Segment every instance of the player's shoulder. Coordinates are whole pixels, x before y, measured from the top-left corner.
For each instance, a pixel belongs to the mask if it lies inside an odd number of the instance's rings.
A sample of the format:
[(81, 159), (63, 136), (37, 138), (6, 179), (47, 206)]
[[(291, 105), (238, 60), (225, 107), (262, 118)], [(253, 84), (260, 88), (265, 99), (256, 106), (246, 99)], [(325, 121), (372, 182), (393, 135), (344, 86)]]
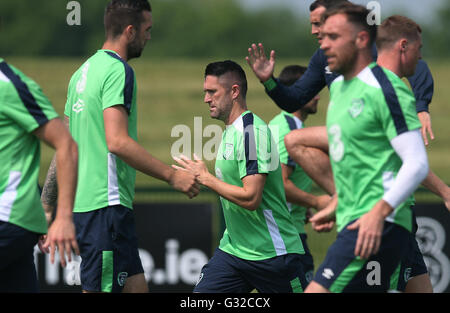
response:
[(258, 128), (258, 131), (264, 130), (269, 128), (266, 122), (261, 118), (248, 109), (240, 115), (228, 128), (233, 129), (234, 133), (240, 134), (242, 136), (247, 133), (255, 133)]
[(257, 115), (251, 111), (247, 111), (243, 113), (242, 117), (244, 125), (244, 127), (249, 125), (253, 125), (255, 127), (266, 127), (266, 129), (268, 125), (267, 124), (264, 120)]
[(410, 102), (415, 100), (414, 96), (412, 92), (401, 78), (393, 72), (386, 68), (376, 65), (378, 66), (373, 67), (372, 71), (378, 82), (383, 93), (386, 99), (387, 98), (395, 96), (397, 97), (399, 102), (406, 101)]
[(119, 72), (123, 73), (128, 72), (134, 72), (130, 65), (126, 62), (115, 52), (111, 50), (102, 50), (98, 50), (98, 51), (88, 59), (86, 61), (79, 69), (79, 71), (93, 71), (99, 73), (105, 74), (113, 72)]
[(284, 124), (285, 122), (285, 115), (287, 114), (289, 114), (284, 111), (281, 111), (280, 113), (275, 116), (270, 120), (268, 124), (269, 126), (276, 125)]
[(18, 97), (25, 93), (29, 93), (33, 94), (36, 92), (41, 92), (41, 88), (37, 82), (25, 74), (15, 66), (10, 64), (3, 60), (0, 60), (0, 86), (2, 93), (6, 93), (9, 90), (14, 90), (13, 95)]
[(342, 90), (343, 92), (348, 91), (353, 91), (357, 90), (367, 95), (381, 94), (386, 87), (391, 84), (389, 79), (384, 72), (384, 69), (380, 67), (375, 63), (372, 63), (367, 66), (354, 78), (350, 80), (344, 80), (344, 76), (342, 75), (336, 78), (333, 82), (330, 88), (330, 92), (337, 92), (341, 89), (338, 87), (343, 87)]

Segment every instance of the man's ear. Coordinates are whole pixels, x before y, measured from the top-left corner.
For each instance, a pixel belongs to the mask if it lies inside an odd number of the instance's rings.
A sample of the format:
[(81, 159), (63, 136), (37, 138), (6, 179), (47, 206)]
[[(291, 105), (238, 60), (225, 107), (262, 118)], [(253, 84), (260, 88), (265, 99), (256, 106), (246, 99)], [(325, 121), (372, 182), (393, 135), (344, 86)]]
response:
[(404, 53), (406, 50), (408, 45), (408, 41), (405, 39), (400, 39), (398, 43), (400, 51)]
[(235, 100), (239, 97), (240, 93), (240, 86), (236, 84), (232, 85), (231, 89), (232, 95), (232, 99)]
[(369, 46), (370, 38), (370, 36), (368, 32), (366, 31), (360, 31), (357, 35), (356, 40), (356, 44), (359, 49), (363, 49)]
[(126, 37), (128, 41), (129, 42), (133, 41), (136, 35), (136, 30), (134, 26), (133, 25), (129, 25), (124, 29), (123, 33)]

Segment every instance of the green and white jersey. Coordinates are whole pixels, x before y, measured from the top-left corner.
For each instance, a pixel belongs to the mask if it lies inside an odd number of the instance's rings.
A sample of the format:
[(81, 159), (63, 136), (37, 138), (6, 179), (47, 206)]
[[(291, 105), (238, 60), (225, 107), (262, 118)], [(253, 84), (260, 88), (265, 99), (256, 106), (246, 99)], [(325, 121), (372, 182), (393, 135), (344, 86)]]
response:
[(39, 85), (13, 66), (9, 65), (0, 58), (0, 187), (0, 220), (11, 223), (33, 232), (42, 234), (47, 232), (47, 225), (40, 199), (38, 180), (40, 161), (40, 140), (31, 133), (52, 119), (59, 117), (47, 97), (43, 93)]
[(136, 141), (137, 137), (136, 81), (133, 69), (113, 51), (105, 50), (98, 50), (96, 54), (89, 58), (73, 75), (69, 83), (67, 100), (65, 108), (65, 115), (69, 117), (70, 132), (78, 145), (79, 157), (78, 183), (74, 208), (74, 212), (86, 212), (112, 205), (120, 204), (131, 209), (134, 196), (135, 178), (136, 174), (135, 170), (119, 158), (108, 151), (105, 135), (103, 112), (107, 108), (118, 105), (124, 106), (128, 113), (128, 135)]
[[(312, 181), (310, 178), (299, 165), (297, 165), (289, 155), (285, 146), (284, 138), (290, 131), (303, 128), (303, 122), (293, 114), (283, 111), (276, 116), (269, 122), (269, 126), (274, 137), (277, 143), (278, 151), (281, 163), (293, 168), (293, 171), (288, 178), (293, 182), (296, 187), (306, 192), (310, 192), (311, 190)], [(291, 214), (291, 216), (299, 234), (303, 234), (306, 233), (304, 226), (305, 222), (307, 208), (299, 205), (287, 202), (287, 204)]]
[[(393, 73), (372, 63), (357, 76), (350, 80), (345, 81), (342, 76), (336, 79), (330, 87), (330, 102), (327, 114), (327, 130), (328, 134), (330, 159), (332, 166), (335, 183), (338, 195), (338, 205), (336, 214), (338, 231), (351, 221), (358, 218), (373, 208), (392, 184), (402, 164), (401, 160), (392, 147), (390, 141), (402, 133), (422, 127), (415, 112), (415, 99), (412, 93), (401, 79)], [(412, 223), (410, 206), (414, 200), (412, 196), (399, 205), (386, 220), (397, 224), (411, 231)]]
[(278, 155), (270, 130), (264, 122), (250, 111), (246, 111), (230, 125), (226, 129), (222, 136), (222, 141), (218, 151), (215, 167), (216, 177), (229, 184), (241, 187), (243, 186), (242, 179), (248, 175), (263, 174), (267, 175), (260, 206), (254, 211), (247, 210), (221, 197), (221, 202), (225, 219), (226, 229), (220, 242), (219, 248), (228, 253), (246, 260), (262, 260), (289, 253), (304, 253), (302, 243), (288, 211)]

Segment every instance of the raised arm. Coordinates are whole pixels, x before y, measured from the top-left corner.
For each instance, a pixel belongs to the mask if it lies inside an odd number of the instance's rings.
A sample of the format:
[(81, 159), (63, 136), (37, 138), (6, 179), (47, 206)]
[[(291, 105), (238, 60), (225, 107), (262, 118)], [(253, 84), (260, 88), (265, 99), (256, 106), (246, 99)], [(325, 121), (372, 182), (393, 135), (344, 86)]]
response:
[[(327, 84), (325, 77), (325, 73), (327, 64), (325, 56), (323, 54), (322, 50), (318, 49), (311, 59), (306, 72), (293, 85), (289, 86), (284, 85), (277, 80), (273, 75), (275, 60), (275, 53), (273, 50), (269, 60), (266, 58), (262, 44), (257, 47), (253, 44), (248, 50), (249, 56), (246, 58), (248, 63), (259, 80), (264, 84), (266, 92), (277, 105), (280, 108), (288, 112), (293, 112), (298, 110), (316, 96)], [(334, 77), (337, 75), (329, 73)]]

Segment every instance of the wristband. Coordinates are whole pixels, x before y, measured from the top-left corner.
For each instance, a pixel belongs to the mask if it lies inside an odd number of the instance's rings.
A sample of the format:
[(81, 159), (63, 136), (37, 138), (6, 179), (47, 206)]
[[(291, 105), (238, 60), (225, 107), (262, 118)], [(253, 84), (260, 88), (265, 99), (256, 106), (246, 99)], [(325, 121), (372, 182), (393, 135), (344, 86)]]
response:
[(263, 84), (267, 90), (268, 91), (270, 92), (271, 91), (278, 86), (277, 85), (277, 84), (273, 77), (273, 76), (270, 78), (265, 82)]

